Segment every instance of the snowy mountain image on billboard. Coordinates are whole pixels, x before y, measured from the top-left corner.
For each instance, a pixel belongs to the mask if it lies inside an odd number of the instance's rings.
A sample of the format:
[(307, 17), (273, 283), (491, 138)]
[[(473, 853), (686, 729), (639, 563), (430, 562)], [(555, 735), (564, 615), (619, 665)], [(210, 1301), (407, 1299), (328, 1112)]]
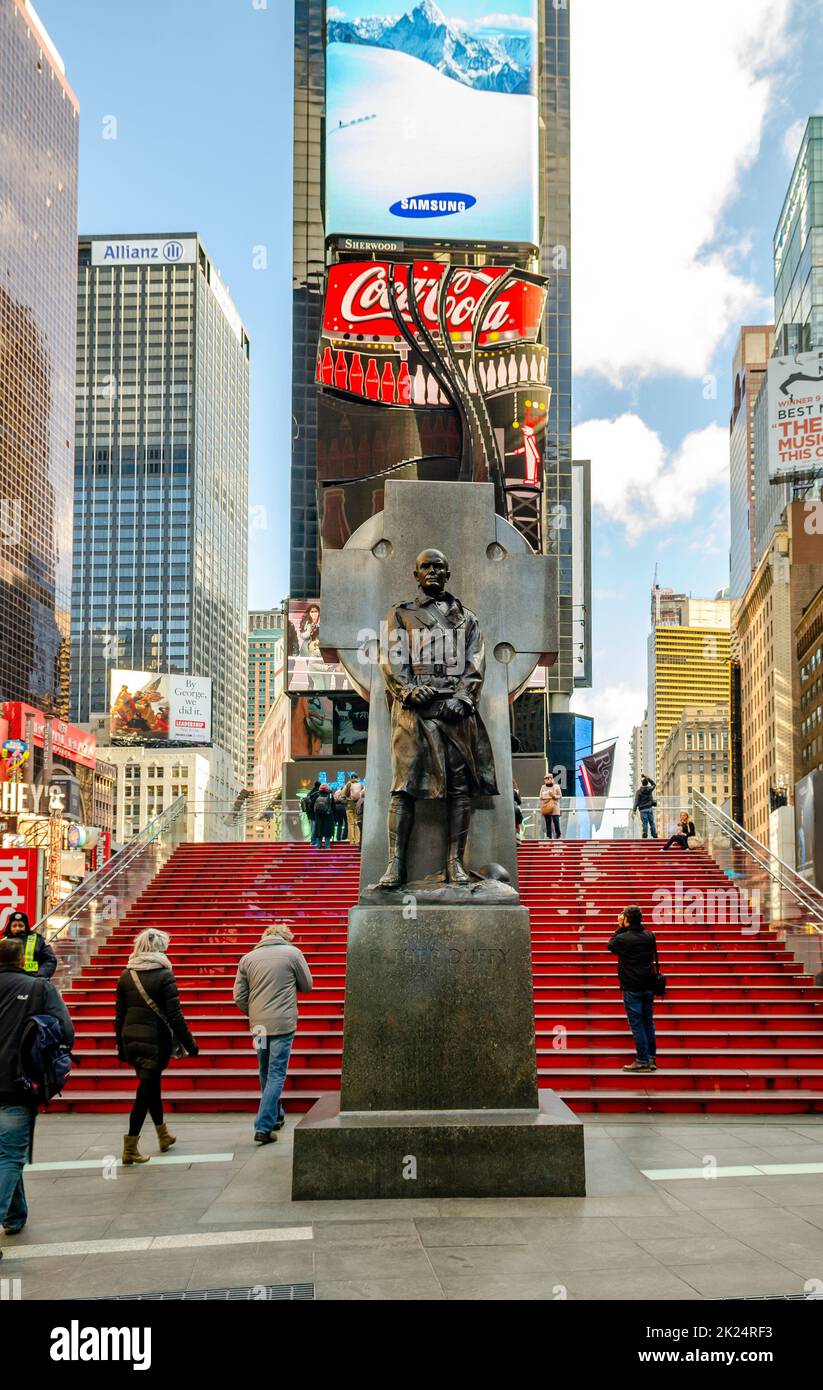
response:
[(510, 0), (494, 9), (494, 0), (453, 0), (461, 15), (451, 18), (431, 0), (421, 0), (404, 14), (386, 13), (398, 0), (340, 0), (327, 10), (326, 233), (406, 239), (486, 240), (535, 244), (538, 236), (538, 111), (536, 91), (536, 0)]

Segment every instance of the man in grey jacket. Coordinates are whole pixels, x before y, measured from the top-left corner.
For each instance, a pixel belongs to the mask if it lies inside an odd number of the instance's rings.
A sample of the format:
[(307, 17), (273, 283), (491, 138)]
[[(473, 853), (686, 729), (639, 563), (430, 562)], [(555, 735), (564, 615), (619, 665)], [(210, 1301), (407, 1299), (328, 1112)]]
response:
[(254, 1142), (261, 1144), (276, 1142), (276, 1131), (283, 1126), (285, 1115), (280, 1099), (287, 1072), (290, 1053), (297, 1025), (297, 991), (312, 991), (313, 983), (308, 965), (301, 951), (293, 943), (293, 934), (285, 921), (269, 924), (257, 945), (240, 960), (233, 990), (235, 1002), (249, 1020), (259, 1063), (261, 1100), (255, 1123)]

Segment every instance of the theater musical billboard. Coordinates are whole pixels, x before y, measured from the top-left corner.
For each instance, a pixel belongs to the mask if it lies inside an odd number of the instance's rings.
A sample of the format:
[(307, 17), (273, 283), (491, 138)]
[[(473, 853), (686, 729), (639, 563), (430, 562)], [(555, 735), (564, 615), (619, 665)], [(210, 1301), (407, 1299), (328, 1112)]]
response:
[(113, 669), (110, 673), (110, 730), (113, 741), (119, 743), (150, 744), (176, 743), (183, 744), (206, 744), (211, 742), (212, 706), (212, 683), (210, 678), (182, 674)]
[(431, 0), (416, 0), (404, 14), (385, 15), (379, 0), (336, 0), (326, 24), (326, 235), (505, 242), (534, 245), (538, 242), (537, 0), (507, 0), (506, 5), (471, 5), (480, 12), (467, 19), (451, 13), (458, 0), (443, 0), (445, 11)]
[(823, 468), (823, 352), (809, 352), (786, 357), (776, 357), (769, 360), (767, 370), (769, 458), (769, 473), (772, 478), (819, 473)]

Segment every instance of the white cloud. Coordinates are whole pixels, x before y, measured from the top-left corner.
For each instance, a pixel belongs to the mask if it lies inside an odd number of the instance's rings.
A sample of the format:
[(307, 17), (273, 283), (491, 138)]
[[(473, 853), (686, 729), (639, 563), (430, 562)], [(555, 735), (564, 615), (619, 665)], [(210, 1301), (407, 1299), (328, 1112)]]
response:
[(660, 0), (633, 0), (627, 5), (608, 0), (586, 0), (572, 10), (572, 194), (574, 357), (576, 370), (600, 373), (618, 387), (633, 377), (666, 374), (701, 377), (731, 326), (770, 311), (759, 290), (739, 267), (743, 249), (723, 227), (723, 216), (743, 174), (757, 155), (762, 127), (773, 97), (774, 67), (785, 55), (791, 0), (692, 0), (689, 5), (660, 4)]
[(620, 682), (600, 687), (596, 690), (575, 690), (570, 706), (574, 712), (594, 717), (594, 738), (596, 743), (616, 737), (617, 743), (611, 792), (612, 796), (627, 797), (630, 790), (629, 763), (632, 727), (642, 720), (646, 704), (647, 696), (645, 688)]
[(647, 531), (688, 521), (694, 514), (698, 499), (715, 487), (728, 482), (728, 433), (716, 423), (687, 434), (675, 452), (669, 452), (659, 435), (636, 414), (627, 413), (613, 419), (592, 419), (573, 428), (573, 453), (576, 458), (592, 460), (592, 503), (623, 528), (631, 542)]
[(327, 7), (326, 15), (327, 19), (345, 19), (346, 17), (344, 13), (338, 6), (331, 5)]
[(783, 138), (783, 146), (785, 158), (789, 164), (793, 165), (797, 156), (804, 131), (807, 123), (805, 119), (801, 118), (793, 122), (787, 129)]

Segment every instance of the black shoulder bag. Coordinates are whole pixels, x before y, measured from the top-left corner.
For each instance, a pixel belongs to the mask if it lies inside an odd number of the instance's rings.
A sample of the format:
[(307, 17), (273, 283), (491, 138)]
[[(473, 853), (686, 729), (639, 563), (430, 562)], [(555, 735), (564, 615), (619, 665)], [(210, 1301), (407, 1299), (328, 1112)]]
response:
[(159, 1017), (168, 1029), (171, 1036), (172, 1044), (171, 1056), (175, 1059), (180, 1059), (188, 1055), (186, 1048), (177, 1038), (168, 1020), (162, 1011), (147, 993), (136, 971), (130, 970), (131, 979), (146, 1005)]
[(654, 953), (654, 958), (655, 976), (652, 988), (653, 994), (657, 997), (662, 997), (666, 994), (667, 984), (665, 976), (661, 973), (656, 943), (655, 942)]

